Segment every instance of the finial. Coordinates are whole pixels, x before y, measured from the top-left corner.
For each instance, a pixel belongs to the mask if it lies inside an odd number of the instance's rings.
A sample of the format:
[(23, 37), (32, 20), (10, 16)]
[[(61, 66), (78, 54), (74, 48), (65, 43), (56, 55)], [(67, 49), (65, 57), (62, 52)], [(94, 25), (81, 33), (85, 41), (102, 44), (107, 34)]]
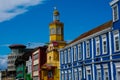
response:
[(56, 8), (58, 7), (54, 6), (54, 10), (58, 9)]

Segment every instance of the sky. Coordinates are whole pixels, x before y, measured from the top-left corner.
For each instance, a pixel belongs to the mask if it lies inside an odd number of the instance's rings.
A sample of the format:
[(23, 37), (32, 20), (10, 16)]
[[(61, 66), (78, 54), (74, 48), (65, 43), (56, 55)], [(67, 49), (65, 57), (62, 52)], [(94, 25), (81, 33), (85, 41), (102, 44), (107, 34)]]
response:
[(56, 6), (60, 13), (60, 21), (64, 23), (64, 37), (65, 41), (69, 41), (73, 40), (79, 36), (79, 35), (84, 33), (102, 24), (111, 20), (112, 20), (112, 10), (109, 4), (111, 0), (0, 0), (0, 57), (4, 57), (0, 59), (0, 61), (4, 61), (4, 63), (0, 64), (1, 65), (5, 63), (7, 61), (6, 58), (7, 55), (10, 54), (10, 50), (8, 47), (9, 45), (14, 44), (21, 44), (28, 45), (28, 43), (32, 44), (30, 45), (31, 47), (41, 45), (45, 43), (49, 42), (49, 25), (53, 20), (53, 11), (55, 6)]

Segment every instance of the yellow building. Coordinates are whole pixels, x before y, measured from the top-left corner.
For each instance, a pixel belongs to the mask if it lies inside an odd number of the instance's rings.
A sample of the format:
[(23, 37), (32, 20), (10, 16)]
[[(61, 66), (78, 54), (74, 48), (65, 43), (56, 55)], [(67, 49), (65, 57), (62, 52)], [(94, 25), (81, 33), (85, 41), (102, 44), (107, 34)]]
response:
[(50, 31), (50, 40), (47, 51), (47, 61), (42, 67), (42, 80), (59, 80), (60, 78), (60, 68), (59, 55), (59, 51), (58, 51), (59, 49), (64, 47), (66, 44), (66, 42), (64, 40), (64, 24), (60, 22), (59, 18), (60, 14), (58, 10), (55, 8), (53, 12), (53, 21), (54, 22), (50, 23), (49, 27)]

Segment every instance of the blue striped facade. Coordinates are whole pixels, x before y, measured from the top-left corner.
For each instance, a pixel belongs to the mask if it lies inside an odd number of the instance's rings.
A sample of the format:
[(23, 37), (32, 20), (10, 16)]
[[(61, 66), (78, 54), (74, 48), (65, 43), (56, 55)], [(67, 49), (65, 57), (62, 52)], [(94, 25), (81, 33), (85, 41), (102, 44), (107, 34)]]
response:
[[(119, 18), (117, 21), (113, 21), (112, 26), (99, 32), (96, 32), (96, 33), (81, 39), (76, 41), (71, 44), (68, 45), (64, 48), (60, 50), (60, 80), (120, 80), (120, 16), (119, 14)], [(120, 14), (120, 1), (118, 0), (112, 0), (116, 2), (111, 2), (111, 7), (115, 5), (116, 3), (118, 6), (118, 10)], [(117, 44), (118, 42), (118, 46)]]

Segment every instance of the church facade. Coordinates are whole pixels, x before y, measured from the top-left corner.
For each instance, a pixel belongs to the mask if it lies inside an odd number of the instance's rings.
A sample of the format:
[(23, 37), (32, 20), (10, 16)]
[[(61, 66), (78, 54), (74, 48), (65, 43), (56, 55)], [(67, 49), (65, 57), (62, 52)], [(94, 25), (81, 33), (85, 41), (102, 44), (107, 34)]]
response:
[(60, 52), (60, 80), (120, 80), (120, 14), (120, 1), (118, 0), (112, 0), (110, 3), (111, 9), (112, 7), (113, 16), (113, 20), (111, 21), (109, 21), (103, 24), (88, 32), (81, 35), (77, 38), (65, 46), (64, 48), (60, 49), (59, 54)]

